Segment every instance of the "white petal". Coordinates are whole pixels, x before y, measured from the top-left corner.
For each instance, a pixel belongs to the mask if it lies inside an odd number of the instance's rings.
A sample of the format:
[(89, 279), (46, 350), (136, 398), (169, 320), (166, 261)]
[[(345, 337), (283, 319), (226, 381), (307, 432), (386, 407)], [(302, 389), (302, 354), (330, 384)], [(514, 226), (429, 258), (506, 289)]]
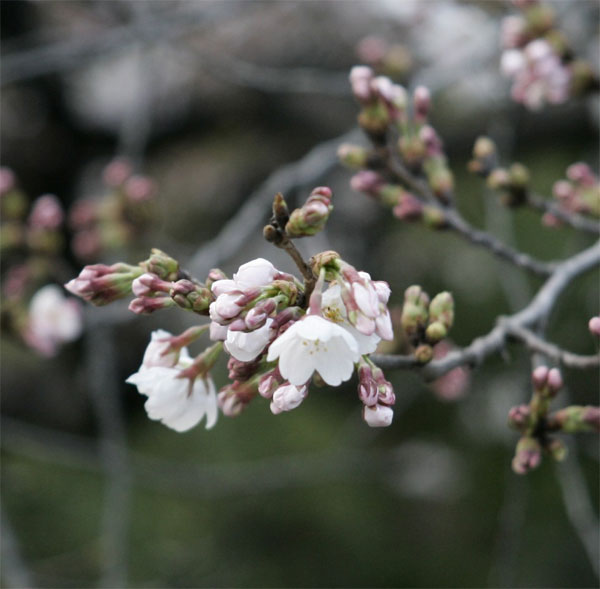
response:
[(294, 346), (288, 346), (279, 358), (279, 370), (282, 376), (292, 384), (297, 386), (304, 385), (312, 375), (315, 369), (314, 362), (315, 356), (311, 356), (302, 348), (301, 344)]
[(336, 350), (335, 352), (331, 352), (318, 355), (316, 359), (316, 369), (324, 381), (331, 386), (338, 386), (343, 382), (350, 379), (354, 370), (354, 364), (351, 358), (342, 351)]
[(208, 378), (207, 388), (206, 411), (206, 423), (205, 425), (206, 429), (210, 429), (216, 424), (218, 417), (218, 401), (217, 397), (214, 383), (212, 379)]

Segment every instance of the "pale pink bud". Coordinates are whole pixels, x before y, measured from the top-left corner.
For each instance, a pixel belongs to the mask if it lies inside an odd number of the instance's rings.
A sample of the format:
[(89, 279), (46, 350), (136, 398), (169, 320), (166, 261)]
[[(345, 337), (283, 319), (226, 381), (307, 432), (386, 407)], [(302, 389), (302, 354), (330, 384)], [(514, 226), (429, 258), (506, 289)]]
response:
[(511, 408), (508, 415), (508, 419), (511, 426), (517, 429), (521, 429), (527, 426), (529, 423), (531, 412), (529, 405), (522, 405), (516, 406)]
[(350, 185), (353, 190), (377, 196), (384, 183), (383, 178), (376, 172), (369, 170), (362, 170), (351, 177)]
[(549, 369), (545, 366), (537, 366), (532, 373), (532, 380), (535, 388), (538, 390), (542, 389), (546, 385), (548, 377)]
[(552, 189), (553, 195), (559, 200), (564, 201), (568, 200), (572, 197), (574, 192), (571, 183), (565, 180), (560, 180), (555, 182)]
[(306, 397), (308, 393), (307, 387), (305, 385), (299, 386), (289, 384), (285, 384), (276, 389), (272, 397), (272, 401), (270, 407), (272, 413), (276, 415), (285, 411), (290, 411), (298, 407)]
[(393, 416), (393, 411), (390, 407), (378, 404), (372, 407), (366, 406), (363, 407), (363, 420), (371, 427), (386, 427), (392, 424)]
[(129, 199), (134, 202), (141, 202), (152, 199), (156, 191), (156, 185), (152, 180), (144, 176), (136, 175), (130, 177), (126, 182), (124, 188), (124, 192)]
[(258, 391), (261, 396), (268, 399), (271, 399), (274, 393), (284, 381), (277, 367), (271, 371), (263, 375), (259, 380)]
[(414, 115), (416, 120), (422, 122), (426, 119), (430, 109), (431, 103), (431, 96), (429, 90), (424, 86), (418, 86), (414, 91), (413, 95)]
[(371, 80), (375, 77), (372, 69), (366, 66), (354, 66), (351, 70), (349, 77), (354, 96), (361, 102), (367, 102), (372, 99)]
[(12, 190), (15, 186), (16, 182), (16, 178), (14, 172), (10, 169), (6, 167), (0, 167), (0, 196), (1, 196)]
[(590, 319), (588, 325), (589, 330), (593, 335), (598, 336), (600, 337), (600, 316), (595, 316)]
[(370, 366), (365, 363), (360, 365), (358, 372), (359, 381), (358, 388), (358, 395), (360, 400), (367, 406), (373, 406), (377, 404), (378, 396), (379, 394), (377, 384), (374, 379)]
[(39, 229), (57, 229), (62, 223), (64, 219), (64, 214), (60, 202), (56, 196), (48, 194), (40, 197), (34, 202), (32, 210), (29, 217), (29, 224), (32, 228)]
[(106, 166), (103, 172), (103, 182), (110, 187), (117, 187), (122, 185), (132, 173), (132, 167), (129, 161), (123, 158), (115, 159)]
[(262, 258), (257, 258), (240, 266), (238, 272), (233, 275), (234, 282), (241, 288), (266, 286), (274, 280), (278, 272), (271, 262)]
[(550, 392), (554, 394), (563, 387), (563, 381), (562, 376), (560, 370), (556, 368), (552, 368), (548, 373), (547, 382)]
[(139, 297), (132, 300), (128, 306), (129, 310), (137, 314), (150, 314), (156, 311), (173, 306), (174, 304), (173, 300), (169, 297)]
[(150, 273), (144, 273), (132, 282), (132, 290), (133, 294), (139, 297), (149, 295), (156, 292), (162, 292), (169, 293), (173, 284), (173, 283), (164, 281), (154, 274)]
[(372, 284), (377, 294), (378, 298), (381, 303), (387, 304), (391, 293), (391, 290), (388, 283), (385, 281), (372, 281)]
[(411, 220), (421, 218), (423, 211), (423, 204), (413, 195), (409, 193), (403, 193), (398, 204), (393, 209), (394, 216), (403, 220)]
[(241, 311), (242, 307), (236, 303), (240, 302), (244, 296), (239, 293), (226, 293), (217, 297), (216, 301), (210, 304), (209, 313), (212, 320), (222, 324), (227, 322), (237, 316)]
[(578, 162), (569, 166), (566, 173), (568, 178), (574, 182), (581, 183), (588, 185), (593, 185), (595, 181), (595, 177), (592, 171), (588, 165), (582, 162)]

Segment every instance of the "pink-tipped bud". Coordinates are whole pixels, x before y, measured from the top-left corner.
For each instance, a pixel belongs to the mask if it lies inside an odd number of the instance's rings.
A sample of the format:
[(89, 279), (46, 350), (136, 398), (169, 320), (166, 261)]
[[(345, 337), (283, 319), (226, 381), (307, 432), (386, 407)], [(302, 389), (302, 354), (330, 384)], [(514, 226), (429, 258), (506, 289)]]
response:
[(571, 183), (565, 180), (560, 180), (555, 182), (552, 189), (553, 194), (555, 198), (563, 202), (568, 201), (573, 197), (574, 193), (573, 187)]
[(277, 367), (276, 368), (262, 376), (259, 381), (258, 390), (259, 394), (264, 398), (271, 399), (274, 393), (284, 381)]
[(374, 74), (372, 69), (366, 66), (354, 66), (351, 70), (349, 77), (353, 93), (356, 99), (362, 103), (366, 103), (373, 99), (373, 93), (371, 89), (371, 82), (374, 78)]
[(563, 385), (563, 381), (562, 376), (560, 370), (556, 368), (552, 368), (548, 373), (547, 384), (550, 394), (554, 395), (561, 389)]
[(163, 288), (169, 286), (170, 290), (159, 290), (162, 292), (168, 292), (173, 301), (181, 308), (205, 315), (208, 314), (209, 307), (214, 299), (209, 288), (201, 284), (186, 279), (182, 279), (172, 283), (167, 282), (161, 283)]
[(423, 205), (413, 194), (406, 192), (400, 197), (398, 204), (393, 209), (394, 216), (402, 220), (406, 220), (408, 221), (420, 219), (423, 214)]
[(541, 447), (539, 443), (536, 439), (529, 437), (524, 437), (519, 440), (516, 448), (516, 452), (512, 462), (513, 471), (517, 474), (525, 474), (531, 470), (537, 468), (541, 462)]
[(524, 430), (529, 426), (531, 418), (531, 408), (527, 405), (523, 404), (511, 408), (508, 415), (509, 425), (515, 429), (520, 430)]
[(429, 90), (424, 86), (418, 86), (415, 90), (413, 94), (414, 115), (416, 122), (424, 122), (427, 118), (431, 105), (431, 96)]
[(588, 327), (591, 334), (600, 337), (600, 316), (595, 316), (590, 319), (588, 323)]
[(64, 286), (68, 291), (95, 305), (104, 305), (128, 295), (131, 291), (132, 282), (142, 273), (141, 268), (120, 263), (109, 266), (98, 264), (84, 267), (77, 278), (71, 280)]
[(537, 366), (532, 373), (532, 381), (535, 389), (539, 390), (543, 389), (546, 385), (549, 373), (549, 369), (545, 366)]
[(358, 376), (359, 380), (358, 387), (358, 395), (363, 404), (367, 406), (373, 406), (377, 404), (378, 398), (378, 388), (372, 373), (371, 367), (368, 363), (361, 361), (358, 371)]
[(164, 281), (159, 278), (155, 275), (150, 273), (144, 273), (133, 281), (132, 286), (132, 293), (138, 297), (151, 295), (158, 292), (168, 293), (170, 290), (173, 283)]
[(114, 160), (107, 165), (104, 170), (102, 175), (104, 183), (108, 186), (112, 188), (118, 187), (125, 183), (132, 173), (132, 167), (130, 162), (124, 158), (120, 158)]
[(140, 297), (133, 299), (129, 305), (129, 310), (137, 314), (150, 314), (162, 309), (168, 308), (174, 305), (173, 300), (169, 297)]
[(10, 168), (4, 167), (0, 167), (0, 197), (14, 189), (16, 182), (16, 178), (14, 172)]
[(144, 176), (136, 175), (131, 177), (125, 182), (124, 189), (125, 195), (133, 202), (143, 202), (151, 199), (156, 194), (156, 185), (152, 180)]
[(370, 170), (363, 170), (351, 177), (350, 185), (353, 190), (366, 193), (373, 196), (377, 196), (384, 185), (384, 180), (378, 173)]
[(587, 164), (579, 162), (569, 166), (566, 171), (567, 177), (571, 180), (576, 183), (580, 183), (586, 185), (593, 185), (595, 182), (595, 175)]
[(60, 202), (56, 196), (49, 194), (40, 197), (34, 202), (32, 210), (29, 217), (29, 224), (32, 229), (43, 229), (54, 230), (60, 227), (64, 219), (64, 213)]

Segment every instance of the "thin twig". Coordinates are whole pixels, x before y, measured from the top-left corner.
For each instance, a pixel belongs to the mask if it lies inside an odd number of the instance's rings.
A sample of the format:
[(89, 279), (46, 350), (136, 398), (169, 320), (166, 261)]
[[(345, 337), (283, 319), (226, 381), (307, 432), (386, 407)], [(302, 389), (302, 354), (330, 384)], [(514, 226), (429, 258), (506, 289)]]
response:
[[(527, 307), (514, 314), (500, 319), (495, 327), (485, 335), (477, 338), (468, 346), (462, 349), (453, 351), (440, 360), (435, 360), (420, 369), (422, 376), (427, 380), (433, 380), (462, 364), (479, 365), (490, 355), (504, 349), (511, 328), (530, 327), (548, 316), (562, 291), (571, 283), (574, 278), (600, 263), (600, 241), (587, 249), (557, 264), (553, 273), (539, 290)], [(381, 367), (389, 369), (418, 367), (413, 358), (405, 356), (391, 355), (374, 355), (370, 357)]]
[(565, 223), (576, 229), (593, 234), (600, 234), (600, 221), (587, 218), (579, 214), (568, 212), (561, 208), (551, 201), (535, 193), (529, 193), (527, 196), (526, 204), (533, 208), (538, 210), (544, 213), (548, 213)]
[(402, 183), (430, 206), (437, 208), (442, 214), (446, 226), (476, 245), (486, 248), (495, 255), (512, 263), (517, 266), (528, 270), (538, 275), (547, 276), (551, 274), (555, 267), (554, 263), (540, 261), (507, 245), (489, 233), (472, 227), (461, 215), (455, 207), (442, 207), (426, 182), (416, 177), (400, 162), (390, 154), (386, 160), (389, 169), (396, 177)]
[(565, 350), (547, 341), (535, 333), (531, 330), (521, 326), (509, 324), (506, 329), (507, 334), (522, 342), (532, 351), (544, 354), (548, 358), (571, 368), (584, 369), (595, 367), (600, 365), (600, 355), (579, 355)]
[(316, 183), (337, 165), (337, 150), (341, 142), (350, 142), (359, 140), (360, 134), (356, 129), (318, 145), (297, 161), (283, 166), (271, 174), (245, 201), (233, 217), (229, 219), (214, 238), (199, 249), (190, 261), (190, 269), (195, 276), (204, 276), (212, 268), (224, 262), (234, 255), (251, 236), (258, 233), (262, 225), (266, 222), (274, 194), (278, 192), (287, 193), (300, 186)]

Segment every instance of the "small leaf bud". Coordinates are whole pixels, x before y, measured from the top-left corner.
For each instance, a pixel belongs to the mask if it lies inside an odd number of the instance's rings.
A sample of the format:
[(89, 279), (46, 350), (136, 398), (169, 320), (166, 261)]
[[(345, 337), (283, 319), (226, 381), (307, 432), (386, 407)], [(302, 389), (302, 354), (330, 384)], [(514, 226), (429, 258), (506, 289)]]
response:
[(445, 291), (440, 293), (439, 293), (434, 297), (429, 306), (429, 319), (430, 323), (439, 322), (448, 330), (452, 327), (454, 319), (454, 301), (452, 296), (449, 292)]
[(421, 364), (425, 364), (431, 361), (433, 357), (433, 349), (430, 345), (425, 344), (418, 346), (414, 353), (415, 359)]
[(434, 322), (429, 324), (426, 330), (426, 338), (430, 343), (434, 344), (440, 341), (447, 336), (448, 329), (439, 321)]

